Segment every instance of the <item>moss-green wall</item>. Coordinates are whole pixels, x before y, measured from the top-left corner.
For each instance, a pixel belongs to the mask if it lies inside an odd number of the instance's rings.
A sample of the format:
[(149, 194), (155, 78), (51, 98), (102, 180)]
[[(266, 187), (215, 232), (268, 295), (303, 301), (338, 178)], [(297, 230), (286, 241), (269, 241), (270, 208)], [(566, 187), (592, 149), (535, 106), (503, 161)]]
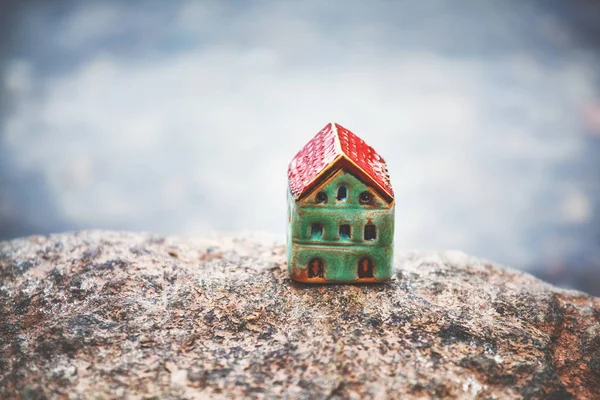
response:
[[(390, 278), (392, 271), (394, 223), (394, 207), (385, 202), (372, 188), (362, 182), (347, 171), (339, 170), (335, 175), (322, 185), (317, 187), (305, 198), (297, 202), (288, 196), (288, 266), (290, 274), (294, 277), (294, 271), (305, 270), (310, 260), (319, 256), (324, 262), (326, 280), (353, 281), (358, 279), (357, 273), (358, 261), (368, 255), (374, 262), (374, 276), (378, 281)], [(363, 240), (365, 224), (374, 224), (378, 230), (376, 240)], [(372, 204), (364, 205), (359, 203), (359, 196), (363, 191), (368, 191), (375, 196)], [(349, 224), (351, 228), (351, 238), (339, 238), (339, 228), (340, 224)], [(335, 198), (341, 184), (347, 187), (347, 197), (345, 201), (340, 201)], [(323, 228), (322, 236), (313, 236), (310, 229), (314, 223), (322, 224)], [(317, 203), (316, 196), (320, 191), (327, 194), (327, 203)]]
[(358, 271), (359, 261), (364, 257), (370, 257), (373, 261), (375, 266), (374, 271), (374, 278), (378, 280), (385, 280), (392, 276), (392, 269), (393, 249), (390, 247), (378, 247), (354, 246), (350, 247), (334, 246), (317, 246), (293, 244), (292, 259), (292, 263), (299, 269), (304, 270), (312, 259), (317, 257), (323, 260), (325, 276), (326, 280), (339, 281), (353, 281), (358, 280)]

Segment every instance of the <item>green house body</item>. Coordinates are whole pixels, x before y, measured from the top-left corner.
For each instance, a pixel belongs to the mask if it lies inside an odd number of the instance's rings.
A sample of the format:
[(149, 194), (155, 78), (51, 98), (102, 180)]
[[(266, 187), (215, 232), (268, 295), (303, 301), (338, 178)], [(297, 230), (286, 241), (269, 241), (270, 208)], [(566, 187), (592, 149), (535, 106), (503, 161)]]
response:
[[(384, 281), (392, 277), (393, 265), (394, 210), (394, 199), (389, 193), (381, 189), (370, 176), (370, 172), (362, 168), (343, 152), (339, 150), (339, 154), (332, 154), (333, 161), (324, 164), (322, 168), (310, 182), (304, 179), (305, 187), (303, 192), (295, 196), (293, 190), (288, 190), (288, 267), (291, 278), (298, 281), (318, 283), (335, 282), (375, 282)], [(333, 123), (333, 130), (338, 141), (338, 132), (343, 128)]]

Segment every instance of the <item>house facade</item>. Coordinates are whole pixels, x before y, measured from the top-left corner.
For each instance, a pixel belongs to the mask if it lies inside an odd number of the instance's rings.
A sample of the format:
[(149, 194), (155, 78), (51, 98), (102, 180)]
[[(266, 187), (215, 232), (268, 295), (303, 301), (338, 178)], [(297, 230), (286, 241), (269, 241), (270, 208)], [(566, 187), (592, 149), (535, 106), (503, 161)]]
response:
[(354, 134), (338, 124), (330, 122), (293, 158), (288, 171), (288, 269), (293, 280), (318, 283), (333, 282), (375, 282), (391, 278), (393, 265), (394, 198), (385, 161), (369, 146)]

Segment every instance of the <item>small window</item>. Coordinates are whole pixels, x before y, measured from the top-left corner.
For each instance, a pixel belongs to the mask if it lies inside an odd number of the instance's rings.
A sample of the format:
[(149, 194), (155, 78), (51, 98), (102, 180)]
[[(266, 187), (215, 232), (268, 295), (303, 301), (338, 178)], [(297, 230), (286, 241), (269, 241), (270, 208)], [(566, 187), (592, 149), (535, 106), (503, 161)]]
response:
[(322, 192), (318, 192), (316, 196), (316, 203), (327, 203), (328, 197), (326, 193), (321, 191)]
[(339, 228), (339, 235), (340, 239), (350, 239), (351, 233), (351, 229), (349, 224), (341, 224)]
[(318, 239), (322, 237), (323, 231), (323, 225), (318, 223), (313, 223), (311, 227), (311, 237), (314, 239)]
[(361, 193), (359, 197), (359, 203), (363, 205), (368, 205), (373, 204), (374, 200), (374, 195), (367, 191), (365, 191)]
[(376, 229), (375, 225), (369, 224), (370, 225), (366, 225), (364, 229), (364, 240), (375, 240), (376, 238)]
[(342, 185), (338, 188), (337, 196), (337, 200), (340, 201), (346, 201), (347, 197), (347, 190), (346, 186)]

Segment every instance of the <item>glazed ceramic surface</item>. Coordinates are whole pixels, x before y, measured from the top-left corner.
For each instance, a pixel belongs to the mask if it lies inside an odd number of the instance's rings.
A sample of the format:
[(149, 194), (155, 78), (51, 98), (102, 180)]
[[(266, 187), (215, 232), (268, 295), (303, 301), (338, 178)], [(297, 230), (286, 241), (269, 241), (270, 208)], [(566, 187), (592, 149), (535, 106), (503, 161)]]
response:
[(331, 123), (319, 132), (298, 154), (292, 161), (288, 174), (289, 181), (288, 200), (288, 270), (293, 280), (316, 283), (337, 282), (375, 282), (388, 280), (392, 273), (394, 222), (394, 199), (385, 162), (373, 149), (351, 132), (337, 124)]

